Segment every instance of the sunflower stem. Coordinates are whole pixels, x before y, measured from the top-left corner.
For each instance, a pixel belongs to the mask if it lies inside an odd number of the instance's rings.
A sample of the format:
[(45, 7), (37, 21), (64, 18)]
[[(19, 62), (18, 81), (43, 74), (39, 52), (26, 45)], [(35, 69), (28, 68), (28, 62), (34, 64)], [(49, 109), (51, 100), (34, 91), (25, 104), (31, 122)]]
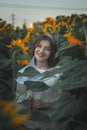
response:
[(85, 36), (85, 42), (87, 42), (87, 32), (85, 28), (86, 27), (83, 27), (83, 31)]
[(12, 92), (13, 101), (15, 98), (15, 87), (16, 89), (15, 85), (16, 87), (15, 80), (15, 74), (16, 66), (15, 68), (16, 63), (15, 65), (15, 59), (16, 51), (14, 51), (12, 57), (12, 61), (13, 73), (13, 81)]

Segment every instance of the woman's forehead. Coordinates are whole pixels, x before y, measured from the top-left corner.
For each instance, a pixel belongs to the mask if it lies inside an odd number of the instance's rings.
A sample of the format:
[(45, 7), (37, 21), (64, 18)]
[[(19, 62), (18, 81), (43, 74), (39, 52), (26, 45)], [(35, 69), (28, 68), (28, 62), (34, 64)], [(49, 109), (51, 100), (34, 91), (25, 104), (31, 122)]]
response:
[(39, 43), (39, 44), (44, 45), (50, 46), (50, 42), (47, 40), (41, 40)]

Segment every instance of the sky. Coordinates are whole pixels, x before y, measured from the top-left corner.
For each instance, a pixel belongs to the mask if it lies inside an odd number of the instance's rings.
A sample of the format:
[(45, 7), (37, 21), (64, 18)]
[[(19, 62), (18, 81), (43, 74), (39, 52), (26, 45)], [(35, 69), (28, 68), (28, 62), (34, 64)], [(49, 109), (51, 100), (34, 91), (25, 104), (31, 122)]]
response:
[[(7, 21), (9, 23), (11, 23), (15, 25), (15, 26), (19, 26), (21, 27), (25, 21), (29, 27), (31, 23), (39, 21), (41, 22), (45, 20), (46, 18), (50, 16), (54, 18), (55, 18), (60, 15), (68, 15), (70, 16), (72, 14), (87, 14), (87, 0), (65, 0), (67, 1), (63, 0), (0, 0), (0, 18)], [(11, 19), (13, 18), (14, 20)]]

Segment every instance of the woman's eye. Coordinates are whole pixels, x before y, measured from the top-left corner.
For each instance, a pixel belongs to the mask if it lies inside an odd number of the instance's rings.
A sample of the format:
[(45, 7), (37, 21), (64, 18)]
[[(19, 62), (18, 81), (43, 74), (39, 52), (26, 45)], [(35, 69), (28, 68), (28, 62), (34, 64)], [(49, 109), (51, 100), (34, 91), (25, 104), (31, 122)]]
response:
[(43, 46), (39, 45), (37, 47), (41, 48)]
[(50, 48), (44, 48), (48, 51), (50, 51)]

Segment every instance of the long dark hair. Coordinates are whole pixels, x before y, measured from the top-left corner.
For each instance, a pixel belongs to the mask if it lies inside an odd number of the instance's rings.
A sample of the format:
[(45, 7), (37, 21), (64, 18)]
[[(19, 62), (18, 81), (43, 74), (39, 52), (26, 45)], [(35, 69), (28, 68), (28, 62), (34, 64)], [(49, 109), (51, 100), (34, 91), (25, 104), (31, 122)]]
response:
[(34, 51), (35, 49), (42, 40), (46, 40), (49, 41), (51, 48), (51, 54), (48, 60), (48, 65), (51, 67), (55, 65), (56, 64), (55, 59), (55, 53), (57, 52), (58, 48), (56, 43), (54, 39), (51, 35), (47, 34), (44, 34), (40, 35), (40, 36), (36, 38), (34, 45), (33, 54), (34, 56)]

